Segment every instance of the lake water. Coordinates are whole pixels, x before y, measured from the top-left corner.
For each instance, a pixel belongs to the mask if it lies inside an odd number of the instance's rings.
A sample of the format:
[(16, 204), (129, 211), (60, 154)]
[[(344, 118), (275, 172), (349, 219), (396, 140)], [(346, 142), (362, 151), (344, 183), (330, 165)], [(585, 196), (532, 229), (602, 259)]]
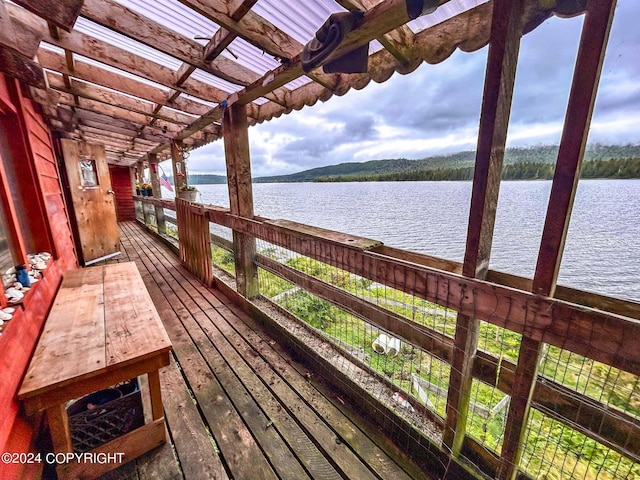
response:
[[(369, 183), (332, 183), (254, 184), (255, 214), (274, 219), (281, 218), (380, 240), (387, 245), (458, 261), (463, 260), (472, 182), (373, 182)], [(560, 272), (559, 284), (612, 296), (640, 301), (640, 180), (582, 180), (579, 185)], [(551, 185), (551, 181), (512, 181), (502, 183), (501, 187), (490, 268), (527, 277), (533, 276)], [(199, 185), (202, 202), (229, 207), (227, 185)]]

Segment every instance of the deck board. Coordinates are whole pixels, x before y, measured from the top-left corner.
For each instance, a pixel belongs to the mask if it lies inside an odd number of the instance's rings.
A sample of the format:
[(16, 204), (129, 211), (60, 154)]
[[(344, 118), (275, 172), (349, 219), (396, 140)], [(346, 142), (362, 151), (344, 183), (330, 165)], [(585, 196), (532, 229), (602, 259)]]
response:
[(375, 428), (339, 401), (339, 397), (317, 379), (309, 380), (308, 370), (293, 358), (256, 322), (251, 319), (219, 291), (205, 286), (181, 266), (176, 255), (135, 222), (122, 222), (120, 228), (123, 255), (108, 262), (135, 261), (173, 344), (172, 364), (161, 371), (165, 415), (170, 442), (108, 475), (110, 480), (166, 478), (305, 479), (396, 479), (429, 478)]

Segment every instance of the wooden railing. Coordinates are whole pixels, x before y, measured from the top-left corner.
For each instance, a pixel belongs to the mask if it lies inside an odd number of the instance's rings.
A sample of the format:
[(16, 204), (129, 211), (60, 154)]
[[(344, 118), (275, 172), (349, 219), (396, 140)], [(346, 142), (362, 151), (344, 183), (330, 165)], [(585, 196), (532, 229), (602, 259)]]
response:
[[(640, 402), (640, 350), (640, 304), (558, 286), (554, 298), (530, 294), (531, 280), (490, 270), (485, 281), (462, 276), (459, 263), (388, 247), (377, 241), (307, 226), (288, 221), (260, 218), (248, 219), (233, 215), (227, 209), (178, 201), (179, 223), (181, 215), (212, 223), (339, 270), (407, 294), (413, 298), (430, 302), (557, 348), (568, 354), (584, 357), (592, 366), (594, 361), (627, 373), (635, 383), (622, 403)], [(637, 408), (616, 408), (607, 401), (563, 384), (562, 379), (538, 375), (531, 406), (549, 418), (595, 441), (634, 463), (640, 463), (640, 419)], [(455, 348), (454, 338), (344, 289), (259, 252), (254, 257), (254, 266), (271, 273), (351, 314), (450, 365), (455, 355), (461, 354)], [(510, 395), (516, 369), (516, 362), (479, 349), (473, 360), (472, 378)], [(199, 228), (201, 239), (190, 238), (189, 244), (197, 243), (200, 248), (189, 250), (202, 258), (185, 258), (183, 263), (200, 275), (211, 262), (207, 247), (211, 242), (229, 250), (234, 243)], [(486, 474), (494, 475), (499, 465), (499, 455), (467, 435), (462, 453)], [(173, 201), (135, 197), (144, 204), (162, 209), (176, 210)], [(443, 429), (445, 420), (433, 412), (428, 416)]]

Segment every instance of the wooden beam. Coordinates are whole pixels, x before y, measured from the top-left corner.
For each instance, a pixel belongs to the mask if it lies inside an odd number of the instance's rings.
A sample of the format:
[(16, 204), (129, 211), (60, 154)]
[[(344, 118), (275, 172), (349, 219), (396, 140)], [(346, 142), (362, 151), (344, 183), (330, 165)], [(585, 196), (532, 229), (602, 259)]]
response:
[[(156, 155), (149, 155), (148, 157), (150, 176), (152, 185), (153, 197), (158, 199), (162, 198), (161, 186), (159, 178), (158, 165), (159, 161)], [(159, 234), (166, 234), (166, 224), (164, 218), (164, 209), (158, 206), (154, 206), (155, 210), (156, 227)]]
[(69, 33), (62, 33), (59, 38), (54, 38), (48, 31), (46, 23), (34, 17), (23, 10), (12, 5), (8, 5), (10, 15), (37, 29), (44, 31), (44, 41), (69, 51), (95, 60), (170, 88), (174, 88), (204, 100), (217, 102), (227, 97), (227, 93), (219, 89), (194, 79), (189, 79), (177, 88), (176, 83), (175, 73), (172, 69), (90, 36), (75, 30)]
[[(247, 116), (245, 107), (239, 104), (235, 104), (225, 110), (223, 122), (225, 156), (231, 212), (244, 218), (253, 219), (254, 215)], [(253, 298), (259, 295), (257, 267), (255, 262), (256, 252), (256, 243), (254, 238), (234, 230), (233, 235), (235, 267), (238, 292), (246, 298)]]
[(193, 115), (203, 115), (211, 109), (207, 105), (184, 98), (178, 98), (171, 102), (167, 102), (168, 95), (167, 91), (117, 74), (79, 61), (74, 62), (74, 70), (68, 69), (64, 57), (50, 51), (41, 48), (38, 52), (38, 60), (44, 68), (87, 82), (137, 97), (144, 100), (158, 104), (165, 104), (169, 107)]
[(9, 48), (29, 59), (33, 59), (36, 54), (39, 44), (42, 38), (42, 33), (17, 20), (10, 18), (5, 5), (4, 0), (0, 0), (0, 48), (4, 47)]
[(145, 115), (168, 122), (181, 125), (185, 125), (193, 121), (195, 117), (167, 109), (162, 109), (156, 113), (155, 108), (155, 104), (125, 95), (94, 85), (78, 81), (72, 82), (70, 86), (66, 85), (61, 76), (47, 71), (47, 79), (50, 89), (72, 95), (89, 100), (93, 102), (98, 102), (108, 105), (116, 105), (129, 111)]
[[(147, 125), (138, 123), (132, 120), (127, 119), (115, 118), (113, 115), (101, 113), (77, 107), (74, 110), (74, 116), (79, 119), (85, 119), (112, 125), (134, 132), (142, 131), (143, 129), (148, 128)], [(155, 136), (156, 140), (161, 143), (172, 139), (171, 134), (165, 134), (155, 131), (151, 135)], [(155, 128), (149, 128), (153, 130)]]
[(39, 64), (8, 48), (0, 48), (0, 71), (11, 77), (15, 78), (26, 84), (45, 89), (46, 85), (43, 69)]
[(134, 138), (138, 137), (147, 140), (157, 143), (163, 143), (167, 141), (167, 137), (151, 134), (143, 131), (133, 130), (120, 123), (113, 121), (106, 123), (97, 117), (85, 113), (81, 113), (74, 117), (80, 126), (81, 125), (95, 128), (103, 131), (116, 133)]
[(80, 12), (84, 0), (67, 0), (63, 1), (57, 0), (14, 0), (15, 3), (21, 6), (61, 28), (68, 32), (72, 29)]
[[(229, 15), (230, 9), (227, 1), (221, 0), (178, 0), (183, 4), (191, 8), (229, 31), (233, 32), (258, 48), (276, 57), (291, 59), (302, 52), (302, 45), (294, 39), (263, 18), (251, 11), (246, 11), (242, 18), (236, 20)], [(237, 1), (235, 5), (241, 5)]]
[[(176, 198), (181, 187), (187, 184), (186, 169), (184, 160), (183, 147), (182, 141), (177, 140), (171, 141), (171, 149), (172, 167), (174, 183), (174, 191)], [(155, 154), (155, 150), (150, 153)]]
[(81, 15), (95, 22), (182, 61), (191, 66), (202, 70), (233, 83), (245, 85), (254, 80), (258, 75), (253, 71), (227, 59), (221, 59), (212, 65), (213, 58), (206, 60), (201, 45), (192, 39), (183, 36), (139, 14), (134, 11), (111, 0), (85, 0)]
[[(549, 202), (532, 288), (533, 293), (552, 297), (555, 289), (569, 223), (591, 121), (599, 80), (617, 0), (588, 0), (576, 64)], [(517, 474), (524, 448), (523, 442), (529, 415), (532, 395), (535, 384), (542, 344), (539, 340), (523, 336), (514, 381), (512, 398), (507, 418), (498, 479), (512, 480)]]
[[(523, 22), (524, 0), (494, 0), (494, 7), (481, 114), (465, 255), (463, 266), (463, 276), (485, 279), (488, 270), (503, 162), (515, 80), (520, 41), (523, 33)], [(479, 321), (472, 316), (463, 314), (457, 316), (455, 339), (455, 352), (452, 364), (447, 401), (447, 418), (443, 441), (456, 457), (460, 455), (464, 441), (470, 405), (473, 375), (473, 361), (477, 349), (479, 326)]]

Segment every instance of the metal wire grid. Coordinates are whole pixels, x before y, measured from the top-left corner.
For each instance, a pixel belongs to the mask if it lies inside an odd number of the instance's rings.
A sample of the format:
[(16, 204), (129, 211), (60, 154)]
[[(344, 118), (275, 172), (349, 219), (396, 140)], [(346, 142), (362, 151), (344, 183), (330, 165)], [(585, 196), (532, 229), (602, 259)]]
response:
[(640, 378), (637, 376), (568, 351), (556, 347), (546, 346), (542, 355), (539, 374), (575, 391), (613, 408), (617, 409), (640, 420)]
[(225, 271), (230, 274), (235, 276), (235, 262), (234, 253), (229, 244), (232, 240), (233, 237), (232, 230), (228, 228), (211, 222), (209, 229), (211, 236), (211, 254), (213, 265)]
[(163, 210), (164, 214), (165, 226), (166, 234), (171, 237), (177, 240), (178, 239), (177, 220), (175, 216), (175, 211), (164, 208)]
[[(467, 429), (468, 434), (484, 447), (500, 455), (504, 434), (504, 429), (510, 400), (510, 396), (505, 394), (495, 386), (477, 380), (473, 380)], [(479, 334), (478, 349), (490, 354), (496, 358), (498, 366), (498, 376), (503, 359), (513, 362), (517, 362), (522, 336), (519, 334), (483, 321), (479, 321)]]
[(612, 450), (563, 423), (554, 420), (537, 409), (532, 408), (524, 441), (525, 449), (521, 463), (520, 468), (535, 478), (553, 479), (598, 480), (620, 479), (635, 480), (640, 479), (640, 465)]
[[(395, 409), (434, 438), (439, 438), (439, 431), (425, 426), (429, 419), (420, 415), (422, 407), (438, 417), (445, 418), (451, 366), (416, 346), (400, 341), (396, 354), (374, 348), (374, 344), (381, 335), (393, 338), (392, 334), (334, 305), (269, 271), (259, 268), (259, 286), (261, 294), (302, 321), (291, 328), (291, 333), (299, 337), (311, 328), (334, 346), (334, 354), (328, 354), (333, 365), (366, 388), (373, 397)], [(636, 463), (570, 427), (571, 422), (561, 423), (532, 407), (529, 419), (525, 451), (519, 468), (537, 478), (623, 478), (640, 479), (640, 468)], [(456, 320), (455, 305), (440, 306), (340, 269), (336, 259), (316, 260), (258, 239), (256, 248), (259, 254), (341, 289), (377, 306), (451, 337), (454, 333)], [(637, 417), (640, 404), (637, 377), (554, 347), (544, 346), (540, 364), (540, 374), (590, 397)], [(501, 450), (508, 407), (510, 398), (496, 387), (473, 379), (466, 433), (482, 445), (498, 454)], [(498, 363), (498, 375), (502, 360), (517, 362), (521, 335), (485, 322), (480, 322), (479, 349), (494, 356)], [(227, 265), (233, 265), (232, 252), (216, 246), (227, 258)], [(216, 225), (220, 237), (231, 237), (231, 230)], [(380, 381), (363, 380), (363, 372), (375, 374)]]
[[(417, 414), (416, 407), (423, 406), (440, 417), (445, 415), (447, 391), (450, 369), (449, 365), (423, 350), (400, 340), (364, 319), (356, 316), (264, 269), (259, 269), (259, 286), (261, 294), (300, 319), (347, 355), (337, 355), (331, 360), (339, 368), (348, 370), (358, 364), (365, 366), (385, 381), (376, 385), (369, 385), (370, 392), (377, 398), (412, 414)], [(257, 251), (261, 254), (375, 304), (420, 323), (433, 325), (449, 317), (425, 302), (393, 289), (386, 288), (367, 279), (311, 258), (303, 256), (264, 241), (259, 241)], [(389, 385), (393, 391), (389, 394)]]

